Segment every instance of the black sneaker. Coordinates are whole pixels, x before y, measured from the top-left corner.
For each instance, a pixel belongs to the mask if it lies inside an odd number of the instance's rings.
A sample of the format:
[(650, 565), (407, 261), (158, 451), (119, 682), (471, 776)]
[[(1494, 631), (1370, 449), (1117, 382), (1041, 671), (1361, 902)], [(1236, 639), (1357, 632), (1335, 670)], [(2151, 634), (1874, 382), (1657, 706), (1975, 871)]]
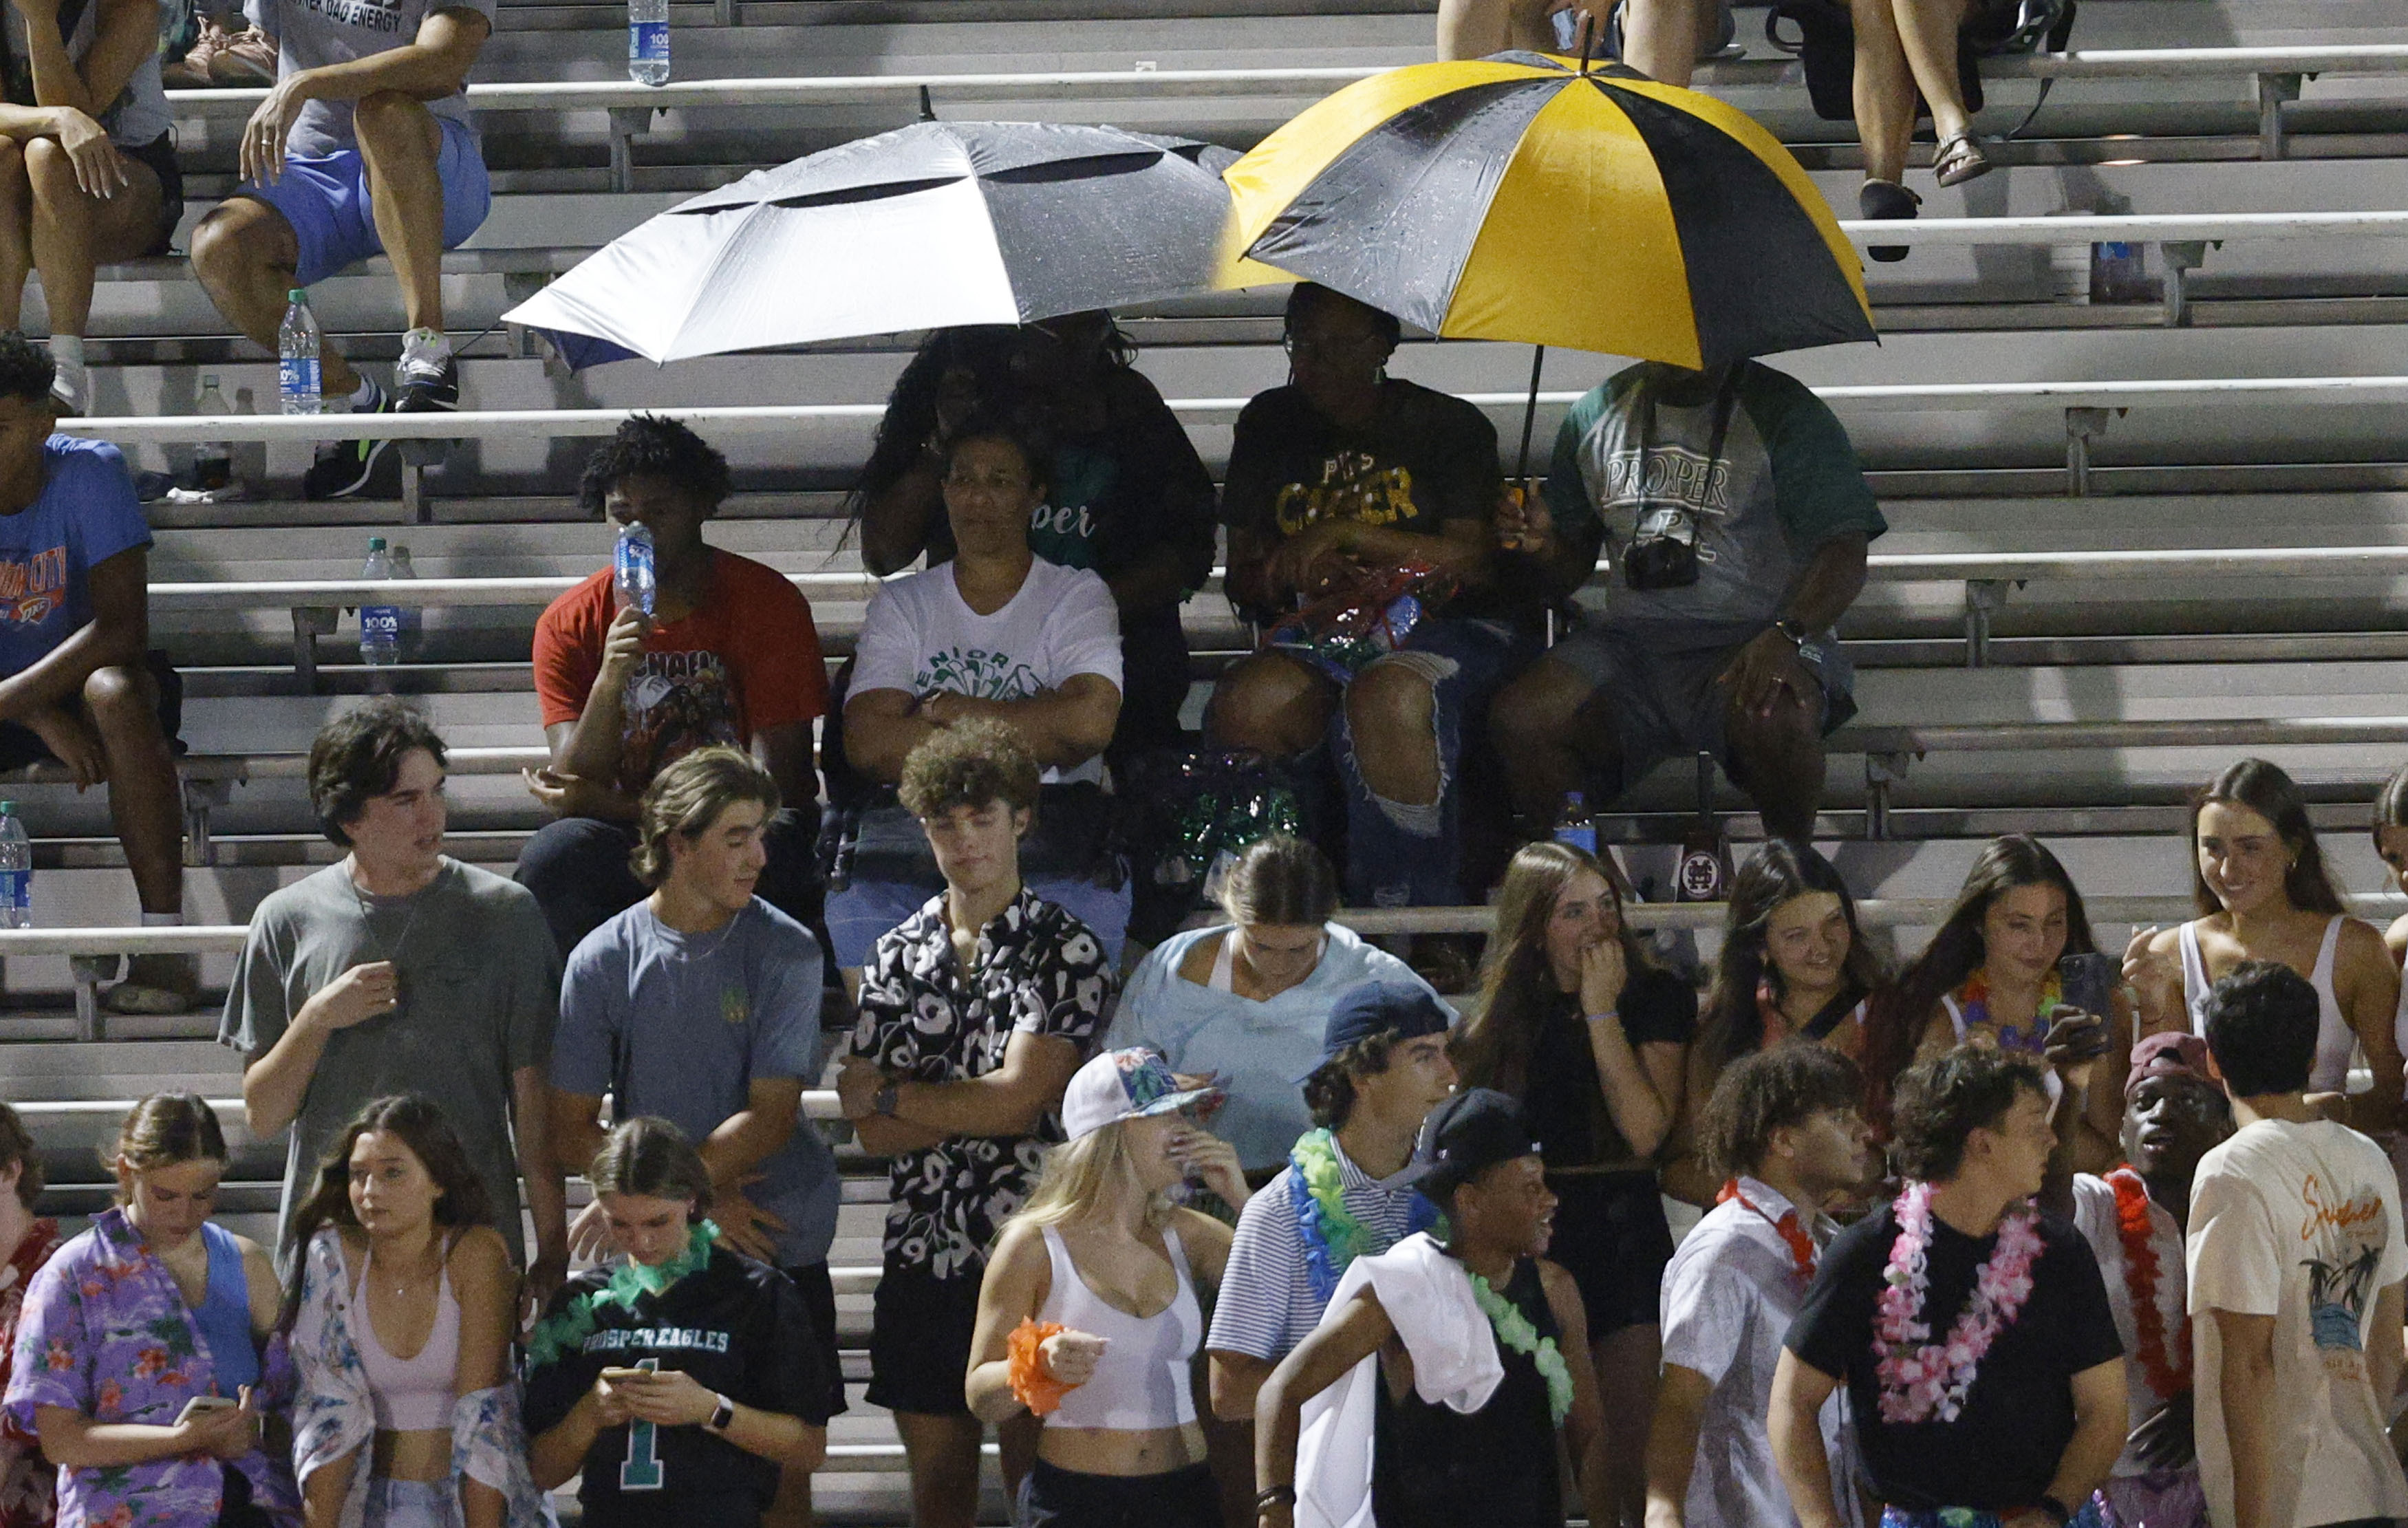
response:
[[(350, 498), (398, 498), (400, 491), (400, 461), (388, 438), (320, 442), (314, 462), (304, 477), (304, 498), (312, 501)], [(376, 413), (393, 410), (393, 401), (379, 388), (370, 407), (351, 412)]]
[[(1899, 183), (1869, 178), (1859, 186), (1859, 215), (1866, 220), (1914, 220), (1922, 198)], [(1908, 246), (1869, 246), (1865, 251), (1870, 259), (1882, 263), (1896, 263), (1904, 260), (1911, 251)]]
[(455, 411), (459, 408), (460, 388), (456, 358), (447, 353), (437, 362), (430, 362), (415, 356), (406, 355), (395, 370), (396, 396), (395, 412)]

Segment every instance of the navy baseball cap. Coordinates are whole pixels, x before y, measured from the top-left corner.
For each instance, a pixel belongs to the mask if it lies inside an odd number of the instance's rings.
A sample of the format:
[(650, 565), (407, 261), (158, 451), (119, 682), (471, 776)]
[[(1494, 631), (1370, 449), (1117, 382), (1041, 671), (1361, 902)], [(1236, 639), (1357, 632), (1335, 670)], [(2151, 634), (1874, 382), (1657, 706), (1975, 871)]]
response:
[[(1357, 984), (1339, 996), (1326, 1021), (1322, 1055), (1312, 1070), (1327, 1064), (1345, 1050), (1364, 1040), (1386, 1034), (1404, 1040), (1449, 1032), (1455, 1017), (1426, 987), (1416, 982), (1375, 979)], [(1300, 1084), (1312, 1075), (1310, 1071), (1293, 1079)]]
[(1533, 1140), (1520, 1104), (1510, 1096), (1495, 1090), (1475, 1088), (1452, 1094), (1430, 1111), (1419, 1132), (1412, 1161), (1398, 1178), (1441, 1206), (1453, 1190), (1492, 1165), (1541, 1152), (1541, 1145)]

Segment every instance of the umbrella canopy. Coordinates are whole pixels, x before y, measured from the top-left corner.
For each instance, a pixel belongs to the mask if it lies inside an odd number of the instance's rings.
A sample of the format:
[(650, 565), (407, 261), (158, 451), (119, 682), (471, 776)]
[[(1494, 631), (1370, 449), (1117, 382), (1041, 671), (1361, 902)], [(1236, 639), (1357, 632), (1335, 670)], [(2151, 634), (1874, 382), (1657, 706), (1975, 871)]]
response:
[(1615, 64), (1587, 70), (1562, 59), (1514, 51), (1482, 60), (1412, 65), (1357, 82), (1304, 111), (1224, 173), (1237, 202), (1238, 238), (1251, 258), (1342, 292), (1437, 335), (1563, 346), (1701, 367), (1732, 358), (1874, 337), (1856, 254), (1801, 168), (1778, 141), (1745, 115), (1700, 93), (1655, 83)]
[(1009, 323), (1209, 290), (1228, 276), (1230, 198), (1205, 145), (1086, 125), (925, 122), (820, 152), (694, 198), (624, 234), (504, 317), (549, 335), (573, 366), (638, 355), (659, 363), (695, 356), (958, 324)]

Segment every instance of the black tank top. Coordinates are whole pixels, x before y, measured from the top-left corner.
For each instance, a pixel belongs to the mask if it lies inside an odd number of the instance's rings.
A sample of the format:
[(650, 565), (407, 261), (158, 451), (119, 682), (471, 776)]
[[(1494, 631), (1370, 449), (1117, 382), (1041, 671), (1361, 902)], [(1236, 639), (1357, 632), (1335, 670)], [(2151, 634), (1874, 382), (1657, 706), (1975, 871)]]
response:
[[(1377, 1389), (1372, 1508), (1379, 1528), (1562, 1528), (1565, 1519), (1555, 1435), (1545, 1381), (1533, 1358), (1498, 1343), (1505, 1378), (1485, 1406), (1469, 1415), (1425, 1402), (1410, 1389), (1401, 1400), (1393, 1399), (1385, 1380)], [(1560, 1336), (1534, 1260), (1520, 1259), (1502, 1294), (1547, 1338)]]

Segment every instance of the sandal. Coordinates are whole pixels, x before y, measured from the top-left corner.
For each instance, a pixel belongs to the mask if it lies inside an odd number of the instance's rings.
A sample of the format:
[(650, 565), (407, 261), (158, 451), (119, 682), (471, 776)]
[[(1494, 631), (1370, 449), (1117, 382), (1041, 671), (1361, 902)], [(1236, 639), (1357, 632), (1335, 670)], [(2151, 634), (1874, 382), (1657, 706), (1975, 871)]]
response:
[(1935, 150), (1933, 167), (1939, 185), (1951, 187), (1987, 174), (1995, 167), (1982, 140), (1970, 130), (1942, 139)]
[[(1868, 178), (1859, 188), (1859, 216), (1866, 220), (1912, 220), (1916, 218), (1921, 197), (1899, 182)], [(1910, 251), (1907, 246), (1875, 245), (1865, 248), (1868, 258), (1879, 263), (1894, 263), (1904, 260)]]

